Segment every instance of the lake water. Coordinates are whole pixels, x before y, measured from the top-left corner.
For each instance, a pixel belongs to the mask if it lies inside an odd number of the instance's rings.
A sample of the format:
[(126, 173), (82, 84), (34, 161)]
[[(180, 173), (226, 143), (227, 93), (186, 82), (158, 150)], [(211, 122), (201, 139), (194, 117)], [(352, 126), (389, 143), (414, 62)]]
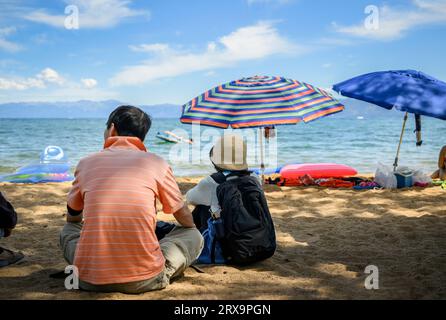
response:
[[(308, 124), (301, 123), (297, 125), (277, 127), (277, 143), (271, 142), (266, 145), (266, 163), (273, 167), (291, 163), (333, 162), (349, 165), (364, 173), (374, 172), (379, 161), (389, 165), (393, 163), (401, 129), (403, 112), (401, 118), (349, 119), (327, 118)], [(105, 119), (0, 119), (0, 173), (7, 173), (31, 162), (38, 161), (40, 152), (48, 145), (56, 145), (62, 147), (68, 156), (73, 169), (81, 158), (102, 148)], [(192, 136), (192, 126), (181, 124), (177, 119), (154, 119), (146, 143), (148, 149), (169, 161), (177, 176), (201, 175), (212, 171), (207, 158), (214, 134), (221, 134), (222, 130), (202, 127), (200, 132), (194, 136), (195, 152), (188, 144), (176, 145), (162, 143), (156, 136), (157, 131), (172, 130), (180, 134)], [(432, 171), (436, 169), (438, 153), (442, 146), (446, 144), (446, 121), (423, 118), (423, 147), (415, 146), (414, 122), (412, 116), (408, 123), (400, 157), (400, 164)], [(260, 160), (254, 150), (250, 150), (250, 161), (251, 167), (258, 167)], [(240, 131), (247, 137), (255, 138), (256, 130)], [(203, 161), (198, 162), (196, 157), (193, 153), (199, 152)]]

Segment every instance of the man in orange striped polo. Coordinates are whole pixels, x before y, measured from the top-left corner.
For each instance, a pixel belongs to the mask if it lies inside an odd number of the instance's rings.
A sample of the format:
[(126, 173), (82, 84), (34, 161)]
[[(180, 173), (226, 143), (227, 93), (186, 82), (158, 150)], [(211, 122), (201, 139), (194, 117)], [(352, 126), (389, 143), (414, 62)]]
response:
[[(74, 182), (67, 201), (67, 223), (61, 233), (60, 240), (65, 259), (79, 269), (80, 288), (89, 291), (139, 293), (165, 288), (171, 279), (181, 275), (184, 270), (199, 257), (203, 244), (203, 238), (194, 225), (191, 213), (185, 204), (171, 169), (165, 160), (147, 151), (143, 143), (151, 124), (150, 118), (144, 111), (132, 106), (121, 106), (110, 114), (104, 136), (104, 149), (81, 160), (76, 169)], [(179, 224), (159, 242), (156, 236), (156, 198), (161, 204), (164, 212), (173, 215)]]

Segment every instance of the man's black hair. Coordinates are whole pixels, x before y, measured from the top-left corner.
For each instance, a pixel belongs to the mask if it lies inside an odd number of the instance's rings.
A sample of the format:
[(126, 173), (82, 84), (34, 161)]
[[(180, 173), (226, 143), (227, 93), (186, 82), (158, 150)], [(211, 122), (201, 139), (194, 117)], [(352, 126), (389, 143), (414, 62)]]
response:
[(125, 106), (120, 106), (113, 111), (110, 115), (107, 122), (107, 129), (111, 129), (110, 128), (113, 123), (119, 136), (124, 136), (137, 137), (143, 142), (151, 126), (151, 119), (147, 113), (140, 109), (134, 106), (124, 105)]

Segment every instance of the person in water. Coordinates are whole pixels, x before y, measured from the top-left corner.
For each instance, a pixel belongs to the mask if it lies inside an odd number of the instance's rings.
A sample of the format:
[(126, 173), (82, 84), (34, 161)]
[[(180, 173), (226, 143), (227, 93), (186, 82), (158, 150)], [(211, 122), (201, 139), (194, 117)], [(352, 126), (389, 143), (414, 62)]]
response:
[[(6, 200), (4, 196), (0, 192), (0, 239), (5, 238), (10, 236), (17, 223), (17, 215), (15, 210), (11, 203)], [(0, 267), (4, 267), (15, 263), (24, 258), (23, 254), (16, 252), (0, 247)]]
[(432, 179), (435, 179), (446, 180), (446, 144), (441, 150), (439, 156), (438, 165), (439, 169), (432, 174)]
[[(71, 265), (75, 265), (78, 270), (80, 288), (88, 291), (109, 292), (120, 292), (134, 294), (165, 288), (172, 280), (182, 275), (185, 269), (199, 257), (203, 246), (203, 237), (195, 226), (191, 212), (185, 204), (171, 168), (164, 159), (147, 151), (143, 142), (151, 125), (151, 118), (140, 109), (132, 106), (120, 106), (110, 114), (104, 134), (104, 149), (80, 160), (75, 171), (75, 177), (67, 202), (67, 223), (60, 234), (60, 242), (66, 261)], [(156, 226), (157, 217), (156, 200), (161, 204), (164, 213), (172, 215), (179, 224), (158, 241)]]
[(264, 128), (264, 136), (267, 141), (271, 138), (275, 138), (276, 134), (275, 130), (275, 126), (268, 126)]

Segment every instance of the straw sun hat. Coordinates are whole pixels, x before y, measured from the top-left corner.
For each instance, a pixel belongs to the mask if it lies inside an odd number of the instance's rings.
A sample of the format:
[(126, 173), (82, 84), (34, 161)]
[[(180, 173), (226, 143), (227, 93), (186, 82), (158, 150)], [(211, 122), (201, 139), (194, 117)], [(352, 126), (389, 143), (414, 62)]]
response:
[(248, 170), (247, 157), (247, 145), (241, 136), (234, 134), (228, 134), (218, 139), (210, 153), (210, 159), (213, 164), (218, 168), (225, 170), (234, 171), (241, 171)]

